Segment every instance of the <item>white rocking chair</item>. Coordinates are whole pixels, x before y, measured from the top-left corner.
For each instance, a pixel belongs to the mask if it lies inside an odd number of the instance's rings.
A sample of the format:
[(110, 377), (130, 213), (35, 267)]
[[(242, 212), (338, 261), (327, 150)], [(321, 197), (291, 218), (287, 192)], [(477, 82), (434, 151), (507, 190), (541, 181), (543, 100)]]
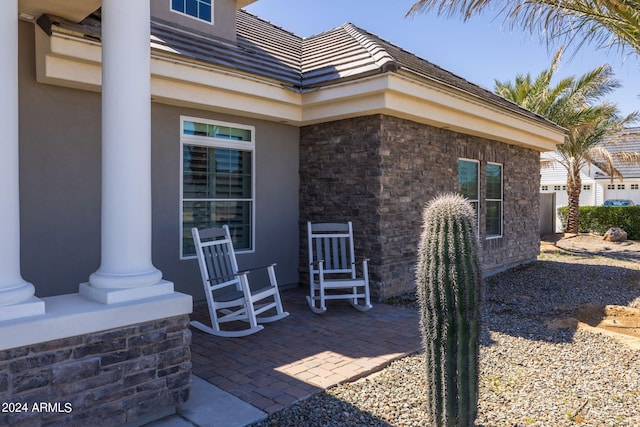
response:
[(347, 299), (357, 310), (364, 311), (371, 309), (368, 273), (368, 259), (362, 260), (362, 278), (357, 278), (354, 250), (352, 222), (339, 224), (331, 223), (323, 223), (313, 224), (308, 221), (308, 239), (310, 294), (307, 298), (308, 303), (312, 311), (316, 313), (322, 313), (326, 311), (326, 300)]
[[(288, 312), (283, 311), (274, 268), (276, 263), (266, 267), (270, 284), (262, 289), (251, 290), (248, 279), (249, 272), (257, 269), (239, 271), (228, 226), (225, 225), (221, 228), (212, 228), (200, 230), (192, 227), (192, 232), (211, 320), (211, 327), (197, 321), (192, 321), (191, 325), (200, 330), (213, 335), (225, 337), (239, 337), (249, 335), (259, 331), (264, 328), (260, 323), (272, 322), (288, 316)], [(222, 330), (220, 324), (234, 321), (244, 321), (249, 323), (249, 327), (239, 330)], [(272, 309), (277, 313), (271, 316), (259, 317), (262, 313)], [(254, 305), (266, 299), (271, 299), (266, 304)]]

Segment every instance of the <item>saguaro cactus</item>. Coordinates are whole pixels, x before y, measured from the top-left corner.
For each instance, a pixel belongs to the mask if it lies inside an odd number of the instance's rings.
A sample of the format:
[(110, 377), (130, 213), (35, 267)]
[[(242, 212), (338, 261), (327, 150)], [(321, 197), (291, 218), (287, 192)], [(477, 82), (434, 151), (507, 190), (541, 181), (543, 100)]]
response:
[(426, 363), (428, 387), (428, 410), (433, 427), (473, 426), (477, 414), (480, 307), (482, 277), (479, 260), (474, 208), (462, 197), (453, 193), (435, 197), (426, 207), (423, 214), (424, 225), (419, 248), (419, 257), (416, 274), (418, 297), (421, 309), (421, 325)]

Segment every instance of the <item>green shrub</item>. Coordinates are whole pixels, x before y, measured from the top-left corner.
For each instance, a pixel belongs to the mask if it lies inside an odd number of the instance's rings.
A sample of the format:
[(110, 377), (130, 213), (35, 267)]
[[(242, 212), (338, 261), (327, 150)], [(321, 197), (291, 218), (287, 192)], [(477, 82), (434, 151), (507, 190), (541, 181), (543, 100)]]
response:
[(417, 292), (421, 310), (421, 325), (427, 372), (428, 409), (430, 425), (434, 427), (473, 426), (477, 413), (480, 310), (480, 301), (482, 278), (478, 254), (478, 245), (475, 228), (476, 213), (470, 204), (459, 195), (447, 194), (433, 199), (426, 207), (423, 214), (424, 225), (418, 250), (419, 258), (416, 270)]
[[(622, 207), (588, 206), (581, 206), (579, 209), (579, 231), (586, 233), (604, 234), (609, 228), (618, 227), (626, 231), (629, 239), (634, 240), (640, 240), (640, 206)], [(558, 210), (564, 230), (566, 228), (568, 211), (568, 207), (561, 207)]]

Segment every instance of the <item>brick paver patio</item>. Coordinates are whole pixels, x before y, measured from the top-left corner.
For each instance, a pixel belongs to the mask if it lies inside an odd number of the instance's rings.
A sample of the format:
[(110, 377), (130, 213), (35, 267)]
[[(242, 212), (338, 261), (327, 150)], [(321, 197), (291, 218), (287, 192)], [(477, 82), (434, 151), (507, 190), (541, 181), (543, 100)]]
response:
[[(306, 288), (299, 287), (281, 292), (284, 307), (291, 315), (280, 321), (265, 325), (265, 329), (253, 335), (241, 338), (224, 338), (212, 336), (193, 328), (192, 351), (193, 374), (228, 392), (268, 413), (272, 413), (334, 385), (359, 378), (383, 368), (391, 361), (415, 352), (421, 348), (417, 312), (412, 309), (375, 303), (373, 309), (363, 313), (356, 310), (344, 301), (328, 301), (328, 311), (321, 315), (312, 313), (305, 302)], [(210, 324), (206, 305), (195, 308), (192, 318)]]

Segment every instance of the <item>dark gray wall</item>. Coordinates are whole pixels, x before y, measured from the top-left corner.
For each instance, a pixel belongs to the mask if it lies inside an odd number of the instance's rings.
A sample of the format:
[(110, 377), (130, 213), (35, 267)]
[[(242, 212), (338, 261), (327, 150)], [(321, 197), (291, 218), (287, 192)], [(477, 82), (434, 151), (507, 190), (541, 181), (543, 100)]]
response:
[[(476, 159), (480, 161), (480, 195), (484, 199), (486, 163), (491, 162), (503, 163), (504, 181), (504, 232), (501, 238), (485, 240), (485, 206), (481, 201), (480, 224), (480, 240), (483, 247), (483, 268), (489, 273), (534, 260), (539, 251), (538, 214), (539, 152), (383, 115), (368, 116), (303, 127), (301, 131), (300, 166), (301, 178), (300, 221), (353, 221), (357, 256), (370, 258), (370, 274), (373, 295), (381, 299), (414, 289), (414, 269), (417, 257), (417, 247), (422, 225), (422, 211), (426, 203), (439, 193), (458, 191), (458, 158)], [(306, 259), (306, 236), (301, 242), (301, 266)]]
[(79, 283), (87, 281), (89, 275), (99, 267), (100, 239), (100, 132), (100, 95), (94, 93), (37, 84), (35, 78), (34, 25), (22, 21), (19, 26), (20, 166), (21, 232), (21, 264), (23, 277), (35, 284), (37, 297), (77, 292)]
[[(32, 24), (20, 22), (20, 180), (21, 214), (21, 269), (23, 277), (35, 285), (38, 297), (78, 292), (78, 288), (100, 265), (101, 102), (100, 94), (40, 84), (35, 81), (34, 29)], [(298, 155), (299, 129), (281, 124), (153, 103), (152, 108), (153, 264), (163, 272), (165, 279), (175, 282), (176, 290), (193, 295), (196, 301), (204, 298), (196, 260), (179, 260), (180, 198), (180, 115), (184, 115), (256, 126), (256, 253), (238, 255), (240, 268), (277, 262), (277, 276), (282, 285), (298, 283)]]

